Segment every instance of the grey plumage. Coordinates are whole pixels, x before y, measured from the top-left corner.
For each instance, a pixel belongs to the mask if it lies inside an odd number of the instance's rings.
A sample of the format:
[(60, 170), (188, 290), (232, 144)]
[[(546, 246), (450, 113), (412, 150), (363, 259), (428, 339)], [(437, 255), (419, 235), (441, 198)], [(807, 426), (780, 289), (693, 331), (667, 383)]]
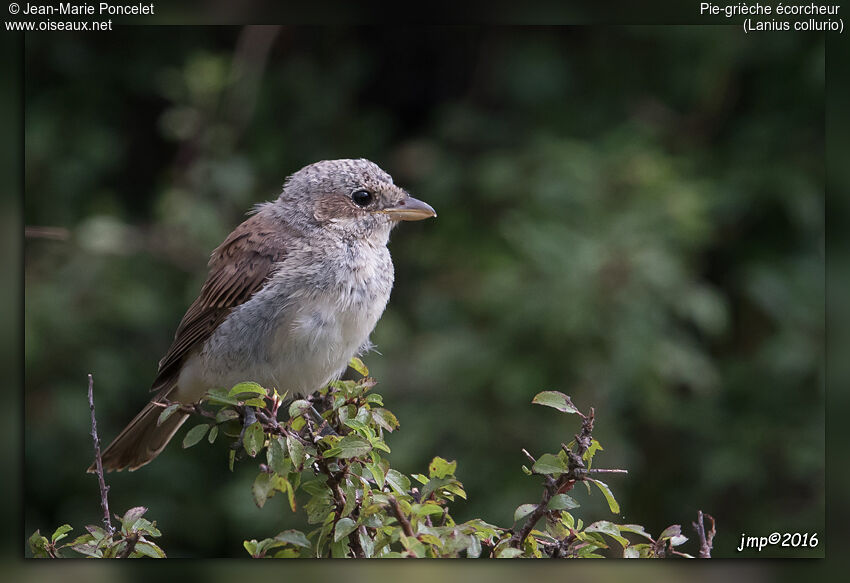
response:
[(278, 199), (257, 206), (253, 215), (235, 229), (211, 256), (207, 281), (178, 327), (173, 344), (161, 361), (153, 389), (158, 392), (152, 401), (102, 453), (106, 470), (137, 469), (156, 457), (188, 416), (177, 413), (159, 427), (155, 426), (161, 408), (153, 403), (161, 399), (187, 403), (199, 401), (209, 388), (232, 386), (241, 381), (251, 381), (306, 396), (341, 375), (351, 357), (369, 346), (369, 336), (387, 304), (394, 279), (393, 266), (387, 246), (390, 231), (401, 220), (417, 220), (435, 216), (434, 210), (393, 184), (392, 178), (372, 162), (363, 159), (323, 161), (307, 166), (288, 178)]

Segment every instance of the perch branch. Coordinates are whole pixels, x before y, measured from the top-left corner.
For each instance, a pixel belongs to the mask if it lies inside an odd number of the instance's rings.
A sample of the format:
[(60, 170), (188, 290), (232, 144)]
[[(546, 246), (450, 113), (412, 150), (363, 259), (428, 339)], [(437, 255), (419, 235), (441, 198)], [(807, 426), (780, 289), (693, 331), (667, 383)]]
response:
[(100, 446), (100, 441), (97, 433), (96, 422), (95, 409), (93, 397), (93, 378), (92, 374), (88, 374), (88, 398), (91, 415), (91, 433), (93, 440), (95, 456), (96, 473), (98, 478), (101, 500), (101, 504), (104, 515), (103, 521), (107, 531), (110, 536), (115, 532), (111, 522), (107, 496), (109, 488), (105, 483)]
[[(711, 558), (711, 551), (713, 547), (713, 539), (716, 533), (714, 518), (711, 515), (705, 514), (699, 509), (697, 521), (692, 523), (698, 535), (700, 545), (699, 558)], [(710, 529), (706, 532), (704, 524), (704, 517), (710, 519)]]
[(399, 522), (406, 536), (411, 537), (415, 536), (409, 521), (408, 521), (399, 505), (398, 501), (393, 495), (388, 496), (392, 510)]

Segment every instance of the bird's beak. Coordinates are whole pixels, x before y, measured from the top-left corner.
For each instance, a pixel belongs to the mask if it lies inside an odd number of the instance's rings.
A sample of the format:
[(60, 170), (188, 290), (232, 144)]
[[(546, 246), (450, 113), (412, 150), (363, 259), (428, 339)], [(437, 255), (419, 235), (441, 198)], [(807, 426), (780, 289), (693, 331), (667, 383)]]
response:
[(413, 221), (421, 220), (437, 216), (436, 212), (431, 206), (424, 202), (415, 198), (408, 196), (395, 206), (381, 210), (380, 212), (390, 215), (394, 220)]

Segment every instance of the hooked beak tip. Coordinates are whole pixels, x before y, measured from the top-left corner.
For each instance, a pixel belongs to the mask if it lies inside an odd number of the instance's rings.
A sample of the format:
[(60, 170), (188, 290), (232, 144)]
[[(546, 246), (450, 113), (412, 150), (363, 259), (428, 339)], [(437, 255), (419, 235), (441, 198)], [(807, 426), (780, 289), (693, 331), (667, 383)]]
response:
[(385, 209), (381, 212), (388, 214), (395, 220), (412, 221), (422, 220), (436, 217), (437, 213), (431, 206), (424, 202), (415, 198), (408, 196), (393, 207)]

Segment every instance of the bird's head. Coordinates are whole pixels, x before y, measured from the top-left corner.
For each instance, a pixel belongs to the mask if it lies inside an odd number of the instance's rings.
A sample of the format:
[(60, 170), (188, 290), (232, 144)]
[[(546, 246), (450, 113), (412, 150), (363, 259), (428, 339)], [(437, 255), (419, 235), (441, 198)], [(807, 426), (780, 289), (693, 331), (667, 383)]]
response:
[(287, 180), (279, 200), (300, 216), (325, 228), (342, 231), (346, 235), (358, 237), (388, 236), (390, 230), (401, 221), (412, 221), (435, 217), (436, 213), (430, 205), (412, 197), (403, 189), (395, 185), (391, 176), (374, 163), (364, 159), (341, 159), (316, 162), (305, 167), (290, 176)]

